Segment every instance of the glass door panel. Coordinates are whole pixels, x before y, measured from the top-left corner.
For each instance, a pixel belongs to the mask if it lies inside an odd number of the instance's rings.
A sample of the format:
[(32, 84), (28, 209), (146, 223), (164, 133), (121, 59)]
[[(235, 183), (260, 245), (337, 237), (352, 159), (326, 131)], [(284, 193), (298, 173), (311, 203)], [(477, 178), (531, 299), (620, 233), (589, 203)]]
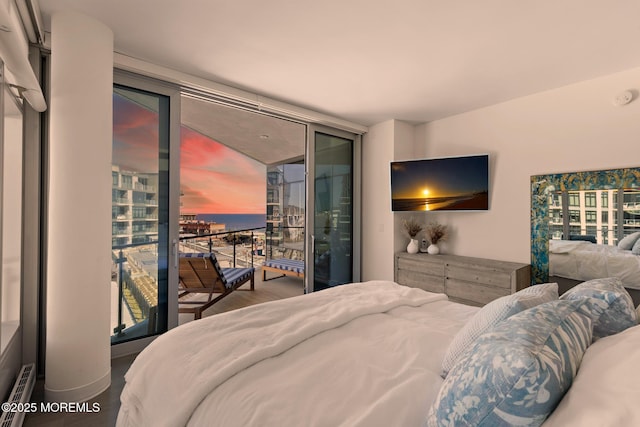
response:
[(4, 356), (10, 342), (19, 329), (21, 316), (22, 248), (22, 210), (23, 188), (23, 150), (22, 139), (23, 117), (21, 106), (16, 100), (9, 87), (3, 80), (3, 68), (0, 60), (0, 106), (2, 113), (0, 119), (0, 172), (1, 192), (0, 227), (2, 264), (0, 283), (0, 316), (1, 320), (0, 337), (0, 354)]
[(305, 198), (305, 166), (303, 162), (272, 165), (267, 167), (266, 243), (265, 260), (281, 259), (304, 260)]
[(169, 318), (171, 263), (173, 238), (171, 229), (170, 184), (169, 161), (171, 125), (170, 112), (171, 100), (169, 96), (122, 85), (116, 83), (113, 96), (114, 120), (112, 174), (112, 315), (111, 319), (112, 345), (163, 333), (171, 327)]
[(312, 228), (311, 250), (312, 256), (308, 263), (313, 262), (313, 267), (307, 265), (307, 271), (312, 271), (307, 284), (308, 290), (316, 291), (354, 281), (354, 169), (354, 147), (355, 139), (347, 136), (339, 136), (331, 132), (323, 132), (312, 129), (312, 143), (310, 149), (312, 156), (312, 190), (313, 198), (307, 202), (313, 205), (311, 220)]

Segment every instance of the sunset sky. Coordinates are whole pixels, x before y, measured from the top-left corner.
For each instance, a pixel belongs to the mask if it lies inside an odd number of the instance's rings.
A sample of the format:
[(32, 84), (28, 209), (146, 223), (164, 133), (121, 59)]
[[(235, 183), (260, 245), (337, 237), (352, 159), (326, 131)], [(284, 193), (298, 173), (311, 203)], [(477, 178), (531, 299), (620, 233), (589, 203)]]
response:
[(392, 197), (399, 199), (445, 197), (458, 196), (488, 190), (488, 157), (483, 155), (455, 157), (393, 162), (391, 166)]
[[(181, 130), (180, 166), (181, 212), (198, 214), (211, 213), (238, 213), (261, 214), (266, 212), (266, 166), (182, 125)], [(114, 93), (113, 164), (130, 171), (158, 173), (158, 114)]]
[(183, 213), (249, 213), (260, 214), (266, 212), (266, 166), (202, 135), (183, 126), (181, 132), (181, 171), (180, 169)]

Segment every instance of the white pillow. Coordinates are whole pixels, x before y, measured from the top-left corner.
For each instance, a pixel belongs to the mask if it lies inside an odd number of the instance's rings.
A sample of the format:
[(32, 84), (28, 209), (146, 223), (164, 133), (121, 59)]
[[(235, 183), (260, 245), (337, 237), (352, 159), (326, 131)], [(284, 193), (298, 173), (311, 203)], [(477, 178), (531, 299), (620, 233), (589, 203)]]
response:
[(544, 427), (620, 426), (640, 426), (640, 410), (637, 405), (640, 400), (640, 384), (637, 374), (640, 363), (640, 326), (635, 326), (617, 334), (600, 339), (590, 346), (585, 353), (578, 371), (572, 385), (550, 417), (544, 422)]
[(634, 244), (631, 250), (632, 254), (635, 255), (640, 255), (640, 237)]
[(517, 313), (540, 304), (558, 299), (558, 283), (546, 283), (548, 284), (533, 285), (513, 294), (499, 298), (482, 307), (465, 325), (454, 337), (443, 359), (441, 376), (445, 378), (449, 371), (460, 357), (477, 339), (481, 335), (505, 319)]
[(628, 235), (621, 240), (619, 241), (618, 246), (620, 249), (627, 250), (631, 250), (636, 242), (640, 237), (640, 232), (635, 232), (629, 235)]

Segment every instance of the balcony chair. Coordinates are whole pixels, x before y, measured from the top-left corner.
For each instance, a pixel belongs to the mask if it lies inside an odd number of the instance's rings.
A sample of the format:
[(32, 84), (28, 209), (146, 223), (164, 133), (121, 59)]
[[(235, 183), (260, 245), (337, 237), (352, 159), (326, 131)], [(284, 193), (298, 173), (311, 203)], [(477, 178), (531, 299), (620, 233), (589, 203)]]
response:
[[(250, 291), (255, 290), (255, 282), (254, 278), (255, 268), (221, 268), (214, 253), (182, 253), (179, 258), (179, 313), (193, 313), (196, 320), (202, 318), (202, 312), (244, 284), (250, 281)], [(209, 298), (205, 301), (199, 301), (184, 299), (188, 294), (207, 294)]]
[[(284, 258), (268, 260), (262, 265), (263, 281), (271, 280), (283, 277), (285, 276), (304, 277), (304, 260), (295, 260)], [(273, 277), (267, 279), (266, 273), (268, 271), (281, 274), (279, 276)]]

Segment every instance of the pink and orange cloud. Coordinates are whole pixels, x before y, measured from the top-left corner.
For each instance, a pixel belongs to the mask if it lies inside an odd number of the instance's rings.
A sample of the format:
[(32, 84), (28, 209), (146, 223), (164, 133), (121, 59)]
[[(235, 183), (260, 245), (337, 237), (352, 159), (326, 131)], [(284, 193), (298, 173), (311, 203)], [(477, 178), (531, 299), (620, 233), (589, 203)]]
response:
[[(266, 212), (266, 166), (203, 135), (183, 126), (181, 130), (180, 163), (181, 212), (197, 214), (214, 213), (239, 213), (262, 214)], [(158, 173), (158, 114), (120, 96), (114, 93), (113, 163), (126, 170), (148, 173)]]
[(182, 211), (186, 213), (250, 213), (261, 214), (266, 212), (266, 166), (239, 153), (207, 137), (187, 128), (183, 127), (181, 138), (181, 166), (180, 170), (182, 197)]

